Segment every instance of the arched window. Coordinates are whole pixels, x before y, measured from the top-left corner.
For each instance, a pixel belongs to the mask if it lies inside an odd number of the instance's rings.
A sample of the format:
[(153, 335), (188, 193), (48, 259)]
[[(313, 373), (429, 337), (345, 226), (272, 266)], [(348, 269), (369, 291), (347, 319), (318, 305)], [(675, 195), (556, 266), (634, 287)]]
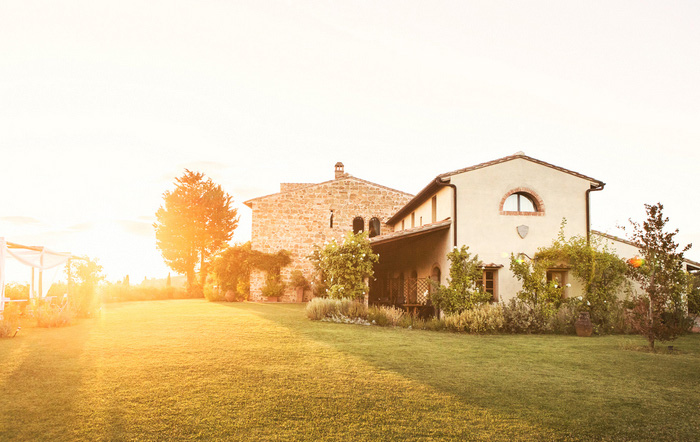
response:
[(369, 224), (369, 237), (372, 238), (372, 237), (380, 235), (381, 223), (379, 219), (375, 217), (374, 217), (370, 219)]
[(509, 196), (505, 201), (503, 205), (503, 210), (513, 212), (538, 212), (537, 204), (534, 198), (530, 195), (524, 192), (516, 192)]
[(441, 274), (440, 268), (438, 266), (434, 266), (431, 273), (431, 280), (438, 284), (440, 284)]
[(364, 220), (362, 217), (358, 216), (354, 218), (353, 223), (353, 232), (356, 234), (362, 232), (364, 232), (365, 227), (364, 226)]

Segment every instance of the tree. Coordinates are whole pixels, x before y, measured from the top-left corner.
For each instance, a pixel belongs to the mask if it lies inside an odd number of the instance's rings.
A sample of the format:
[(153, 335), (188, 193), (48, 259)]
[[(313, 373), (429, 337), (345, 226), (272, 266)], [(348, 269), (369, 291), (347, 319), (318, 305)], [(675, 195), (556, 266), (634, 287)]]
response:
[(355, 234), (350, 231), (341, 244), (334, 239), (323, 247), (317, 246), (309, 258), (312, 262), (317, 273), (325, 289), (320, 295), (338, 299), (344, 298), (361, 299), (368, 293), (369, 288), (365, 280), (373, 276), (373, 265), (379, 261), (379, 256), (372, 251), (370, 246), (367, 232)]
[(245, 244), (232, 246), (219, 253), (212, 263), (211, 267), (213, 279), (223, 294), (231, 291), (235, 294), (235, 298), (242, 300), (248, 298), (250, 290), (250, 274), (252, 266), (253, 254), (250, 242), (246, 242)]
[(679, 245), (673, 240), (679, 229), (669, 232), (664, 231), (669, 219), (663, 216), (663, 205), (657, 202), (656, 206), (645, 204), (647, 219), (641, 224), (630, 220), (632, 231), (630, 239), (638, 249), (641, 256), (629, 260), (629, 276), (639, 283), (643, 293), (635, 296), (632, 323), (634, 329), (647, 338), (650, 349), (654, 350), (655, 340), (664, 341), (673, 340), (688, 330), (690, 323), (686, 314), (685, 295), (689, 285), (688, 276), (683, 268), (683, 255), (692, 245), (687, 245), (679, 251)]
[(466, 245), (455, 249), (446, 256), (450, 262), (450, 276), (447, 287), (439, 286), (431, 293), (430, 297), (434, 306), (448, 314), (458, 313), (486, 303), (491, 300), (491, 294), (485, 291), (482, 281), (483, 267), (477, 255), (471, 256)]
[(100, 282), (104, 280), (103, 268), (96, 259), (91, 259), (86, 257), (81, 259), (71, 259), (66, 264), (66, 269), (68, 276), (68, 291), (69, 301), (75, 309), (76, 315), (84, 317), (91, 316), (98, 306), (97, 292), (97, 288)]
[(157, 246), (160, 250), (165, 262), (173, 271), (186, 274), (188, 290), (194, 290), (196, 269), (199, 269), (200, 279), (200, 287), (204, 285), (210, 258), (229, 242), (238, 223), (237, 210), (231, 207), (232, 198), (209, 178), (205, 179), (203, 173), (196, 173), (186, 169), (182, 177), (176, 178), (174, 191), (165, 191), (163, 195), (164, 205), (157, 210), (155, 223)]

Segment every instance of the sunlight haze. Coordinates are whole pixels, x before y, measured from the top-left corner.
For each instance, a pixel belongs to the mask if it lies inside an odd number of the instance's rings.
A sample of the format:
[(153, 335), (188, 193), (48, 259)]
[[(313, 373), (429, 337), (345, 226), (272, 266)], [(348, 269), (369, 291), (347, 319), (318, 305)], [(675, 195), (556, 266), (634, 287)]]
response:
[[(356, 2), (272, 1), (260, 2), (0, 1), (0, 235), (9, 241), (98, 258), (110, 280), (164, 277), (170, 272), (156, 247), (153, 225), (163, 194), (186, 169), (204, 173), (233, 197), (240, 219), (234, 242), (249, 241), (251, 216), (243, 201), (279, 191), (280, 182), (320, 182), (333, 178), (333, 165), (341, 160), (350, 175), (415, 194), (438, 174), (524, 151), (529, 156), (602, 180), (607, 187), (591, 196), (592, 228), (622, 236), (616, 226), (644, 218), (644, 203), (662, 202), (681, 243), (695, 243), (686, 257), (700, 261), (699, 209), (692, 195), (700, 162), (700, 27), (698, 2), (490, 2)], [(21, 280), (29, 270), (10, 267), (7, 280)]]

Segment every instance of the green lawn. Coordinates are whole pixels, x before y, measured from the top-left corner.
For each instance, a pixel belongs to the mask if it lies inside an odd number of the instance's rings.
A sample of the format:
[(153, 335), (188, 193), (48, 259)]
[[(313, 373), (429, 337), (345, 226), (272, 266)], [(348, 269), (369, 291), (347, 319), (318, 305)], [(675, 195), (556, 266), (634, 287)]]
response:
[(301, 305), (219, 304), (196, 300), (138, 302), (107, 305), (99, 317), (62, 329), (24, 328), (18, 337), (0, 341), (0, 440), (168, 440), (172, 439), (333, 440), (698, 440), (700, 436), (700, 335), (688, 336), (673, 343), (679, 354), (652, 354), (626, 349), (645, 342), (637, 337), (582, 338), (559, 336), (476, 336), (307, 321)]

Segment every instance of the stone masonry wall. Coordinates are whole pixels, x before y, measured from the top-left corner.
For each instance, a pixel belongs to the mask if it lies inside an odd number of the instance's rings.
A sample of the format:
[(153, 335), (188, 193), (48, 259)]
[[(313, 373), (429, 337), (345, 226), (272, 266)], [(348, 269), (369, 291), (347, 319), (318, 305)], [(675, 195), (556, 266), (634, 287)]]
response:
[[(364, 217), (365, 231), (369, 231), (369, 220), (376, 216), (381, 222), (381, 234), (391, 231), (385, 222), (412, 198), (412, 195), (391, 189), (343, 174), (338, 179), (310, 186), (306, 185), (293, 190), (249, 201), (252, 206), (252, 249), (272, 253), (285, 249), (292, 254), (292, 263), (283, 269), (281, 275), (283, 281), (288, 282), (291, 274), (294, 270), (300, 270), (309, 281), (312, 277), (312, 266), (307, 256), (311, 254), (315, 245), (322, 245), (332, 239), (341, 240), (347, 232), (352, 230), (353, 219), (357, 216)], [(253, 271), (251, 275), (251, 301), (265, 301), (261, 294), (265, 276), (263, 272)], [(280, 301), (291, 302), (296, 301), (297, 294), (295, 289), (288, 287)], [(333, 227), (330, 226), (331, 209), (333, 213)]]

